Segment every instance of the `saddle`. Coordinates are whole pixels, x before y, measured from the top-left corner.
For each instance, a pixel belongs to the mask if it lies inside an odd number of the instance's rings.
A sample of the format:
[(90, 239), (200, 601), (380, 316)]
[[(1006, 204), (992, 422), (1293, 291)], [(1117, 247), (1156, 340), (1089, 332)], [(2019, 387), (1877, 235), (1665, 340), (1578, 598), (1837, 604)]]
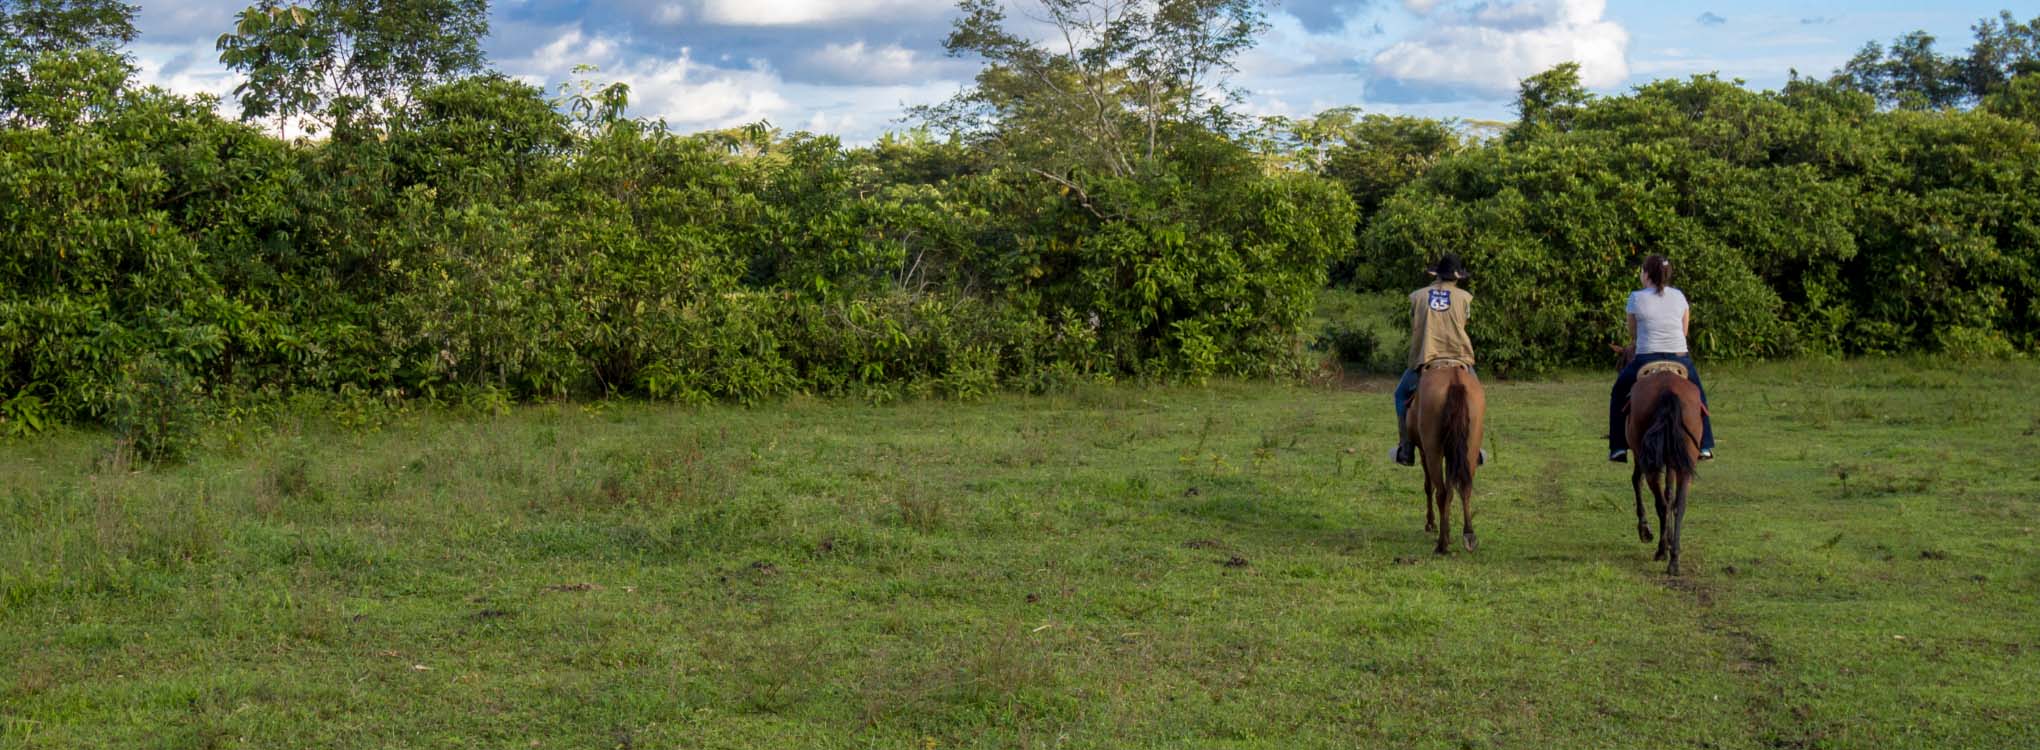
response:
[(1439, 358), (1430, 361), (1419, 367), (1420, 371), (1427, 371), (1437, 369), (1471, 369), (1469, 364), (1461, 360), (1450, 358)]
[(1674, 374), (1683, 379), (1690, 379), (1689, 370), (1683, 365), (1674, 361), (1665, 360), (1645, 364), (1639, 369), (1637, 377), (1639, 380), (1656, 375), (1665, 374)]

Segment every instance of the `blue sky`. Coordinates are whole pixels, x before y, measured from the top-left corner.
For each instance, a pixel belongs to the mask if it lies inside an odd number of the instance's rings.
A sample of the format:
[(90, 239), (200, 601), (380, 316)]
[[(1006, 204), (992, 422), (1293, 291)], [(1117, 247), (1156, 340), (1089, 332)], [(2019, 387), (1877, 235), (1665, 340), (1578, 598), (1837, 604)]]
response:
[[(1579, 61), (1589, 87), (1611, 94), (1654, 79), (1713, 72), (1766, 89), (1782, 85), (1791, 69), (1823, 77), (1869, 40), (1885, 41), (1916, 28), (1934, 33), (1949, 54), (1967, 48), (1971, 24), (2008, 6), (1997, 2), (1804, 2), (1721, 0), (1689, 3), (1612, 0), (1284, 0), (1270, 12), (1272, 29), (1242, 62), (1235, 82), (1251, 91), (1246, 107), (1258, 114), (1305, 115), (1333, 106), (1357, 105), (1370, 112), (1507, 120), (1515, 81), (1565, 60)], [(493, 68), (547, 87), (573, 78), (576, 64), (599, 66), (598, 78), (631, 84), (634, 114), (666, 118), (675, 129), (696, 130), (768, 119), (779, 127), (834, 133), (859, 142), (895, 128), (905, 106), (943, 100), (971, 77), (975, 64), (947, 57), (940, 46), (952, 16), (953, 0), (494, 0), (487, 46)], [(238, 81), (219, 67), (213, 43), (247, 2), (208, 0), (135, 0), (141, 7), (136, 55), (143, 80), (185, 92), (228, 93)]]

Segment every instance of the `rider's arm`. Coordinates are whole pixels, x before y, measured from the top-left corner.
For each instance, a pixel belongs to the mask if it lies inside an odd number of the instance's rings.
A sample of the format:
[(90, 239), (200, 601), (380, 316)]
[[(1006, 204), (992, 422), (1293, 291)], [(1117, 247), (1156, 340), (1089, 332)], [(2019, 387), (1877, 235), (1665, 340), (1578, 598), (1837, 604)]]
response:
[(1690, 329), (1690, 308), (1682, 312), (1682, 337), (1689, 335)]
[(1627, 315), (1627, 323), (1629, 335), (1629, 342), (1632, 347), (1638, 344), (1637, 337), (1638, 321), (1635, 315), (1632, 313)]

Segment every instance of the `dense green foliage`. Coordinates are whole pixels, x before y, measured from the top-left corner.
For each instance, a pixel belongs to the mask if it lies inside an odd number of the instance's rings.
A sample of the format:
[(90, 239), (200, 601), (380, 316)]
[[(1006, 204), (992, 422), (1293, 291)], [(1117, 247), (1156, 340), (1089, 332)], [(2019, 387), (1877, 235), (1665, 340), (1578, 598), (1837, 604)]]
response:
[(217, 40), (221, 62), (248, 77), (236, 90), (245, 117), (277, 117), (280, 122), (299, 121), (308, 131), (329, 128), (397, 107), (415, 90), (479, 71), (485, 59), (480, 44), (488, 29), (486, 0), (313, 0), (307, 5), (261, 0), (238, 15), (235, 28)]
[(1403, 290), (1420, 282), (1423, 265), (1442, 251), (1461, 252), (1473, 268), (1477, 310), (1472, 325), (1484, 359), (1503, 374), (1546, 371), (1562, 365), (1606, 363), (1606, 344), (1624, 339), (1623, 304), (1643, 255), (1660, 252), (1675, 260), (1674, 282), (1694, 300), (1693, 346), (1701, 358), (1928, 351), (1991, 356), (2040, 350), (2040, 123), (2031, 117), (2035, 75), (2016, 74), (1970, 111), (1880, 110), (1878, 97), (1836, 84), (1797, 79), (1782, 92), (1756, 92), (1711, 76), (1659, 81), (1618, 97), (1594, 97), (1579, 89), (1574, 69), (1563, 67), (1524, 81), (1520, 122), (1505, 137), (1445, 155), (1366, 216), (1353, 266), (1361, 290)]
[(1871, 94), (1886, 106), (1919, 110), (1933, 110), (1983, 102), (2003, 93), (2020, 77), (2040, 72), (2040, 15), (2022, 24), (2011, 11), (2003, 11), (1996, 19), (1986, 18), (1973, 25), (1974, 40), (1966, 56), (1946, 56), (1935, 50), (1936, 37), (1919, 30), (1894, 39), (1888, 47), (1871, 41), (1830, 79), (1836, 85)]
[[(151, 354), (213, 396), (308, 389), (487, 403), (624, 393), (664, 399), (753, 401), (778, 394), (963, 395), (1117, 377), (1176, 379), (1299, 372), (1313, 298), (1327, 280), (1371, 293), (1404, 292), (1437, 253), (1459, 251), (1474, 265), (1482, 357), (1501, 375), (1602, 360), (1639, 256), (1664, 251), (1696, 303), (1695, 345), (1703, 358), (1923, 350), (2000, 355), (2040, 347), (2040, 119), (2032, 23), (1987, 22), (1965, 61), (1934, 57), (1938, 78), (1899, 75), (1903, 64), (1866, 58), (1850, 74), (1761, 93), (1709, 77), (1653, 83), (1623, 97), (1591, 97), (1568, 65), (1526, 80), (1514, 126), (1334, 112), (1246, 129), (1224, 76), (1265, 25), (1262, 6), (1247, 0), (1181, 0), (1127, 4), (1040, 0), (1041, 18), (1077, 41), (1061, 52), (1030, 44), (997, 3), (966, 1), (949, 49), (984, 61), (975, 85), (949, 103), (916, 112), (931, 127), (860, 147), (764, 126), (689, 135), (625, 116), (628, 89), (587, 81), (547, 91), (481, 70), (486, 6), (478, 0), (436, 0), (389, 13), (369, 0), (255, 4), (220, 42), (223, 62), (248, 74), (239, 123), (215, 115), (216, 101), (137, 87), (119, 47), (133, 38), (132, 6), (109, 0), (36, 0), (0, 5), (0, 287), (0, 429), (11, 435), (70, 418), (110, 419), (123, 374)], [(1356, 360), (1385, 361), (1386, 338), (1368, 321), (1324, 328), (1324, 345)], [(1912, 94), (1960, 79), (1969, 111), (1915, 111)]]
[[(964, 395), (1125, 376), (1171, 379), (1295, 372), (1303, 365), (1301, 327), (1330, 260), (1350, 252), (1354, 212), (1343, 190), (1309, 175), (1270, 173), (1245, 148), (1183, 117), (1151, 120), (1167, 149), (1135, 159), (1126, 172), (1044, 171), (1033, 163), (919, 135), (849, 150), (832, 138), (754, 128), (686, 136), (621, 116), (622, 87), (567, 87), (560, 98), (495, 74), (389, 92), (387, 74), (324, 95), (274, 89), (252, 115), (329, 114), (322, 140), (284, 140), (214, 115), (212, 102), (131, 86), (123, 59), (91, 48), (37, 54), (27, 87), (1, 102), (11, 123), (0, 134), (0, 292), (0, 401), (42, 423), (51, 418), (113, 418), (125, 372), (150, 355), (219, 394), (319, 389), (483, 402), (613, 394), (748, 401), (788, 392)], [(330, 2), (311, 14), (264, 3), (243, 16), (244, 36), (271, 22), (318, 30)], [(224, 56), (240, 62), (251, 48), (230, 37)]]

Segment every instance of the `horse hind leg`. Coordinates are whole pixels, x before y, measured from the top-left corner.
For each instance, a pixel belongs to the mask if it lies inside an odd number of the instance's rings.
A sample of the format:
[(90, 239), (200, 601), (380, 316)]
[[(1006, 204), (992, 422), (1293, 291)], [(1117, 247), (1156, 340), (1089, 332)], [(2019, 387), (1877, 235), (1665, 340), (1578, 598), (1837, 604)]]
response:
[(1652, 493), (1658, 518), (1659, 533), (1658, 544), (1653, 560), (1662, 561), (1667, 560), (1668, 552), (1667, 544), (1671, 531), (1667, 523), (1667, 499), (1662, 486), (1664, 477), (1659, 473), (1654, 472), (1647, 475), (1648, 484)]
[(1437, 530), (1437, 506), (1433, 497), (1434, 489), (1437, 478), (1428, 459), (1430, 454), (1425, 453), (1421, 462), (1424, 472), (1424, 489), (1425, 493), (1424, 502), (1426, 517), (1424, 532), (1433, 532)]
[(1639, 461), (1635, 463), (1632, 473), (1632, 488), (1635, 501), (1635, 509), (1637, 520), (1637, 531), (1640, 541), (1646, 543), (1653, 541), (1653, 536), (1647, 522), (1642, 497), (1643, 471)]
[(1477, 538), (1471, 522), (1472, 513), (1471, 508), (1471, 502), (1472, 488), (1470, 484), (1460, 489), (1462, 516), (1462, 539), (1467, 552), (1473, 552), (1477, 546)]
[(1438, 521), (1436, 530), (1438, 535), (1437, 542), (1434, 552), (1440, 555), (1449, 554), (1450, 550), (1450, 513), (1451, 491), (1450, 486), (1442, 482), (1433, 489), (1435, 499), (1434, 503)]
[(1666, 534), (1670, 539), (1670, 551), (1667, 574), (1673, 576), (1681, 576), (1680, 563), (1680, 546), (1682, 534), (1683, 516), (1685, 510), (1690, 478), (1681, 474), (1676, 480), (1676, 491), (1672, 501), (1671, 515), (1672, 525)]

